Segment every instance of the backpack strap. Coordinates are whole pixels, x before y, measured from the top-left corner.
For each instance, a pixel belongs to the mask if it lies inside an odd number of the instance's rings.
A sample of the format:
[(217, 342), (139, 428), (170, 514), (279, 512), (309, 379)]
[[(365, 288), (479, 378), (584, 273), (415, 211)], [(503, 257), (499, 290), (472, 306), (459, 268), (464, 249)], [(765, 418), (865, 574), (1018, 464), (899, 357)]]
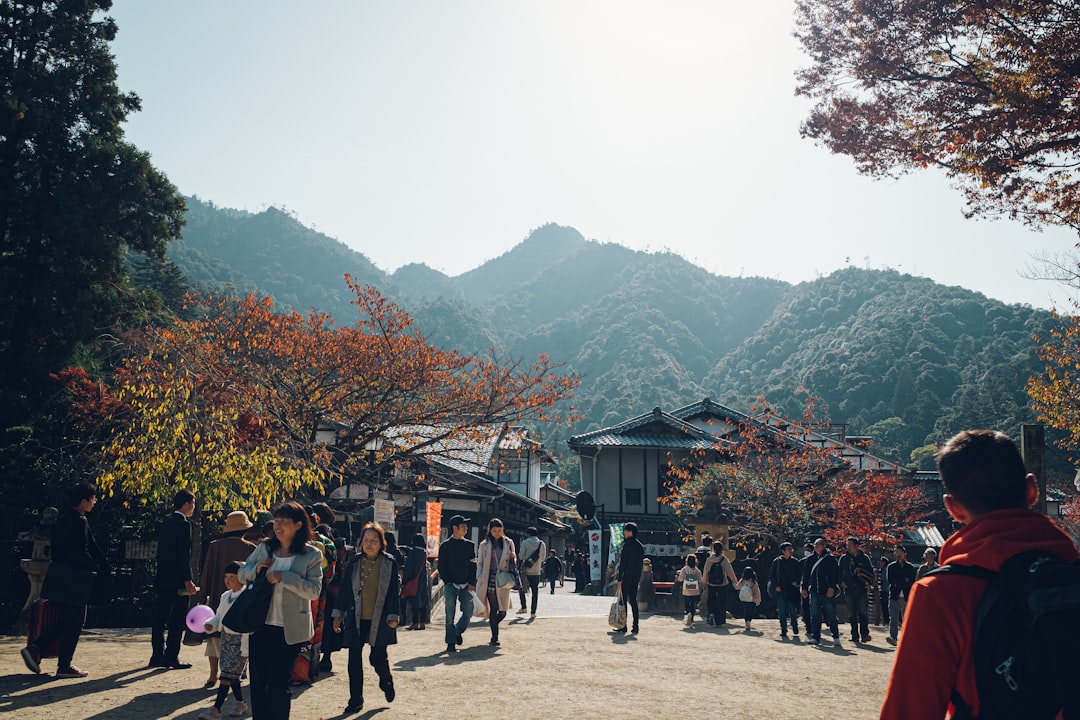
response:
[(933, 575), (957, 575), (978, 578), (989, 582), (996, 577), (998, 573), (979, 566), (972, 566), (952, 564), (944, 564), (927, 573), (922, 577), (927, 577)]

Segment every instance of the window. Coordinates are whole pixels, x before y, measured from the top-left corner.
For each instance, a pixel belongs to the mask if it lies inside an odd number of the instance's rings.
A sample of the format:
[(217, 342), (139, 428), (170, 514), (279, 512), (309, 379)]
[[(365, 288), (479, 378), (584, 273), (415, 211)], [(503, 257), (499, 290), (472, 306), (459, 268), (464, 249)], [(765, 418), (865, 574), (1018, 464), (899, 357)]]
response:
[(625, 489), (625, 505), (630, 506), (642, 506), (642, 491), (639, 489)]

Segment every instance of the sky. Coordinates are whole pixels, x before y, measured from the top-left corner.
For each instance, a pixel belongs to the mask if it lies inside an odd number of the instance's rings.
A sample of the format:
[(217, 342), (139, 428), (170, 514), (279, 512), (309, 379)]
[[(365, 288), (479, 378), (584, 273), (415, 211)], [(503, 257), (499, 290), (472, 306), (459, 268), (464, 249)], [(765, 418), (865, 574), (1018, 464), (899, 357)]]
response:
[(110, 13), (120, 28), (114, 46), (121, 89), (139, 94), (144, 109), (129, 118), (125, 133), (184, 194), (255, 213), (273, 205), (363, 253), (386, 272), (415, 261), (457, 276), (521, 243), (531, 230), (549, 222), (576, 227), (585, 237), (648, 251), (671, 251), (719, 275), (770, 277), (797, 284), (848, 266), (889, 268), (1036, 307), (1067, 304), (1070, 292), (1056, 283), (1029, 279), (1039, 257), (1069, 254), (1078, 238), (1062, 228), (1037, 233), (1015, 222), (965, 220), (963, 197), (935, 170), (881, 182), (856, 174), (853, 163), (799, 137), (808, 102), (794, 96), (794, 71), (807, 63), (792, 35), (794, 0), (748, 2), (607, 0), (453, 0), (322, 0), (316, 3), (276, 0), (188, 0), (178, 3), (116, 0)]

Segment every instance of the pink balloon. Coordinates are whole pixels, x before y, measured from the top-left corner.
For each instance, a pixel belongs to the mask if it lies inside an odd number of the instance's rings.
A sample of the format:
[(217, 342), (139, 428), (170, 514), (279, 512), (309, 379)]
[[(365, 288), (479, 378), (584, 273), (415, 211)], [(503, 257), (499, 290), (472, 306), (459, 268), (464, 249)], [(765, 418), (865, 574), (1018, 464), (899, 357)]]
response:
[(193, 632), (201, 633), (206, 631), (204, 625), (214, 617), (215, 613), (213, 609), (206, 605), (200, 604), (191, 608), (188, 612), (186, 618), (186, 626)]

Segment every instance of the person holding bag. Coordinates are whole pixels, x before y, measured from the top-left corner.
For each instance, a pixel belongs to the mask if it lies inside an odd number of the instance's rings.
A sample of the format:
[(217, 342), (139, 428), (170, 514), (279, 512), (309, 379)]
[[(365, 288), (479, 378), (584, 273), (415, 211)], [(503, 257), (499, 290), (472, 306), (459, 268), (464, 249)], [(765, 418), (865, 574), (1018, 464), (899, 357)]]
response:
[(332, 612), (334, 633), (343, 633), (343, 645), (349, 649), (348, 671), (350, 695), (344, 714), (359, 713), (363, 707), (363, 673), (362, 652), (364, 644), (371, 644), (369, 660), (379, 677), (379, 686), (388, 702), (392, 702), (396, 695), (387, 655), (388, 646), (396, 643), (396, 631), (400, 616), (400, 581), (397, 560), (389, 554), (383, 529), (378, 523), (368, 523), (361, 532), (360, 551), (351, 561), (344, 577), (344, 584)]
[[(109, 573), (105, 555), (96, 543), (85, 515), (94, 508), (97, 500), (97, 487), (91, 483), (78, 483), (69, 493), (70, 510), (58, 520), (52, 531), (51, 546), (51, 563), (44, 582), (42, 593), (43, 598), (54, 604), (58, 611), (58, 621), (48, 628), (21, 652), (22, 659), (31, 672), (40, 674), (41, 648), (48, 648), (59, 636), (60, 646), (56, 678), (84, 678), (89, 674), (73, 665), (72, 661), (86, 616), (86, 606), (90, 601), (94, 581), (100, 575)], [(77, 576), (83, 578), (75, 588), (65, 588), (63, 579)]]
[(490, 646), (499, 647), (499, 624), (506, 615), (511, 603), (510, 599), (515, 580), (510, 570), (516, 566), (515, 544), (504, 535), (504, 525), (500, 518), (493, 518), (489, 521), (487, 535), (480, 544), (477, 553), (477, 585), (479, 598), (485, 606), (491, 632)]
[[(249, 662), (252, 720), (283, 720), (289, 717), (291, 706), (290, 676), (301, 646), (315, 634), (310, 602), (320, 596), (322, 581), (322, 552), (310, 544), (314, 537), (311, 518), (303, 507), (294, 501), (286, 501), (274, 512), (273, 537), (257, 546), (237, 575), (241, 583), (252, 584), (261, 575), (273, 588), (268, 610), (262, 624), (253, 630), (249, 642), (250, 653)], [(224, 624), (231, 627), (227, 616)], [(253, 587), (243, 593), (253, 592)]]
[(411, 539), (406, 555), (401, 596), (406, 602), (405, 606), (411, 609), (412, 621), (406, 630), (424, 630), (429, 619), (428, 615), (429, 611), (431, 591), (425, 537), (417, 532)]

